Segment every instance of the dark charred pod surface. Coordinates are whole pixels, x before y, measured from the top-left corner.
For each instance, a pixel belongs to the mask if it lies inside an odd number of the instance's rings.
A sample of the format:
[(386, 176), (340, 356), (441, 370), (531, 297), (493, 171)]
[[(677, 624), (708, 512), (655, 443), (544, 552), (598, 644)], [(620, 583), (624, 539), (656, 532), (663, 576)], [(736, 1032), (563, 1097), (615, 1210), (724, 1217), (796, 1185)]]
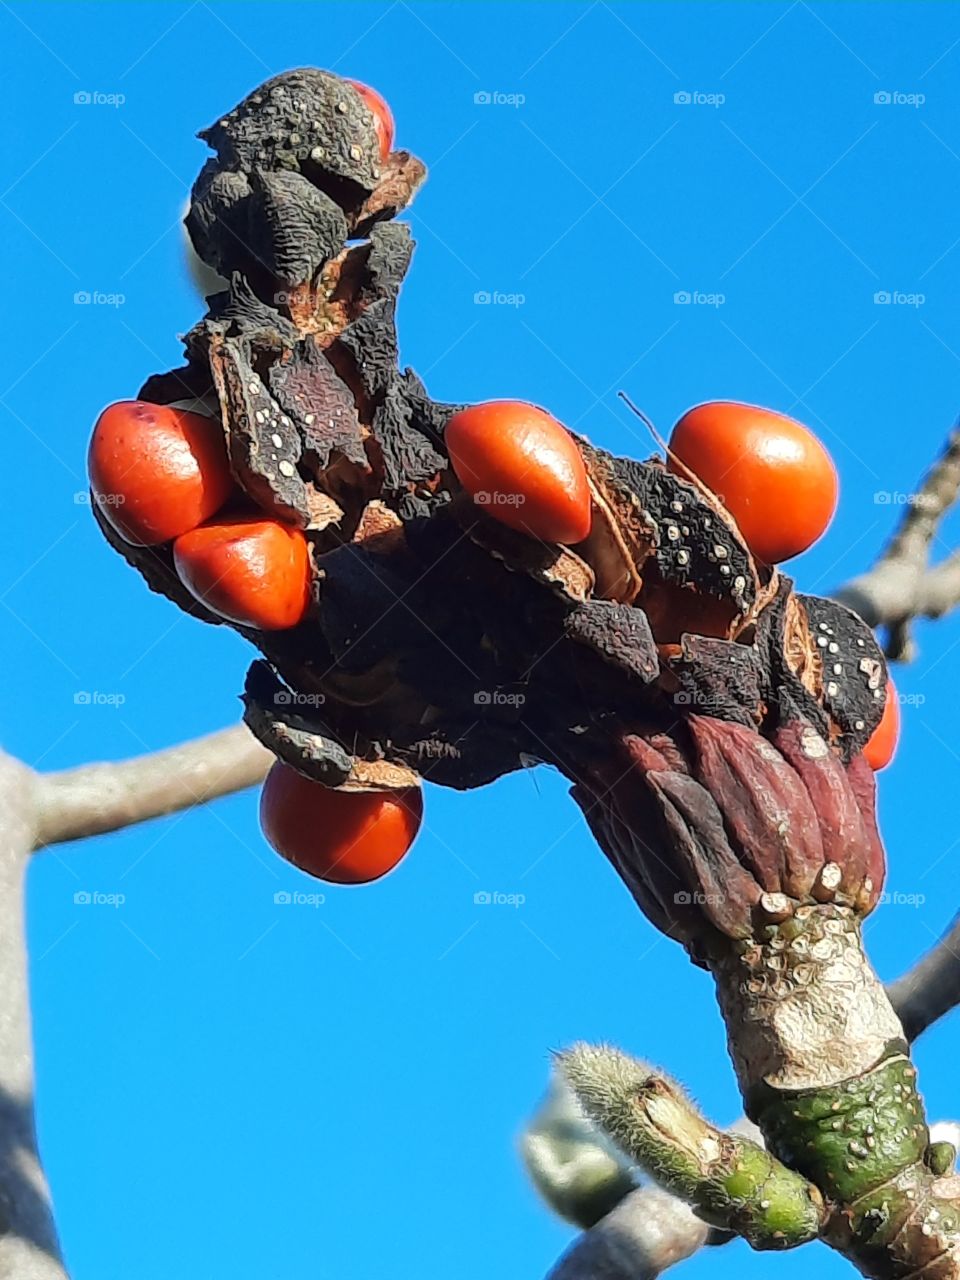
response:
[[(882, 710), (884, 662), (868, 628), (843, 607), (795, 592), (789, 579), (754, 559), (729, 513), (708, 489), (668, 471), (661, 459), (621, 459), (575, 436), (589, 476), (591, 534), (577, 546), (546, 545), (499, 524), (462, 491), (444, 450), (444, 429), (459, 405), (434, 402), (413, 370), (399, 367), (395, 308), (414, 251), (409, 229), (394, 220), (426, 173), (420, 161), (402, 151), (381, 160), (372, 115), (352, 85), (327, 72), (304, 68), (270, 80), (201, 135), (214, 151), (197, 180), (187, 224), (198, 253), (230, 281), (184, 338), (185, 366), (149, 378), (140, 396), (219, 417), (236, 486), (235, 509), (258, 511), (304, 530), (315, 572), (311, 608), (302, 623), (287, 633), (241, 632), (260, 652), (244, 693), (246, 723), (281, 759), (329, 786), (398, 785), (418, 776), (458, 789), (481, 785), (535, 760), (563, 770), (598, 840), (651, 919), (704, 962), (713, 947), (750, 939), (763, 924), (764, 900), (784, 895), (788, 910), (826, 898), (861, 914), (875, 902), (883, 871), (869, 785), (856, 764)], [(110, 541), (153, 587), (202, 621), (220, 621), (180, 586), (169, 546), (132, 548), (105, 528)]]

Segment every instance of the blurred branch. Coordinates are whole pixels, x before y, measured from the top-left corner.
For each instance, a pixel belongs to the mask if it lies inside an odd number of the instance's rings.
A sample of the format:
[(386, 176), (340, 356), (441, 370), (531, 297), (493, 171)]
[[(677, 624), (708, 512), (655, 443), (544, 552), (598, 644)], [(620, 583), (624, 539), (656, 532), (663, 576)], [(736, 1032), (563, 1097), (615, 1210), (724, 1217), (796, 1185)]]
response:
[(256, 784), (264, 777), (274, 757), (241, 724), (169, 749), (115, 763), (100, 763), (39, 777), (36, 786), (36, 848), (112, 831), (209, 801)]
[(581, 1229), (592, 1227), (618, 1205), (638, 1185), (621, 1153), (604, 1142), (604, 1136), (584, 1114), (572, 1091), (558, 1072), (553, 1071), (545, 1099), (522, 1133), (519, 1145), (527, 1172), (542, 1198), (558, 1215)]
[(834, 597), (856, 611), (870, 626), (887, 628), (887, 656), (896, 661), (909, 661), (913, 655), (909, 624), (916, 618), (938, 618), (960, 604), (960, 553), (956, 552), (937, 566), (930, 567), (931, 546), (944, 516), (956, 502), (960, 491), (960, 424), (952, 430), (942, 452), (907, 505), (900, 525), (874, 566), (836, 591)]
[(939, 941), (905, 974), (888, 986), (888, 995), (902, 1023), (908, 1040), (912, 1041), (931, 1025), (960, 1002), (960, 914)]
[(669, 1267), (693, 1255), (707, 1242), (712, 1230), (683, 1201), (653, 1184), (632, 1192), (594, 1228), (578, 1237), (550, 1273), (547, 1280), (652, 1280)]

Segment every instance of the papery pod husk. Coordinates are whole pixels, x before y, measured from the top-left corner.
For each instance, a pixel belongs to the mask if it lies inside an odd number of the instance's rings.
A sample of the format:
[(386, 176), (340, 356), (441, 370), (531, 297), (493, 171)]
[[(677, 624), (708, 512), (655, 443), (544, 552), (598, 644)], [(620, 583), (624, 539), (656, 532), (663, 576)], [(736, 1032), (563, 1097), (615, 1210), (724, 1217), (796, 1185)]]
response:
[(340, 787), (350, 776), (354, 762), (352, 756), (342, 745), (318, 730), (315, 716), (306, 715), (299, 709), (305, 705), (314, 709), (322, 704), (322, 695), (315, 695), (321, 701), (312, 703), (286, 686), (264, 661), (256, 661), (248, 671), (243, 698), (245, 722), (255, 737), (281, 760), (313, 780), (329, 787)]
[(579, 440), (594, 491), (602, 497), (594, 512), (611, 512), (613, 529), (608, 541), (624, 543), (632, 567), (641, 581), (641, 589), (626, 599), (645, 608), (660, 643), (677, 642), (684, 631), (713, 634), (731, 638), (752, 618), (756, 606), (775, 591), (777, 573), (755, 563), (732, 517), (710, 492), (669, 472), (659, 457), (640, 462), (614, 456)]
[[(757, 621), (757, 641), (770, 656), (768, 701), (777, 713), (777, 721), (797, 715), (810, 723), (840, 754), (845, 764), (863, 749), (880, 720), (883, 705), (875, 690), (886, 685), (886, 665), (873, 633), (856, 614), (834, 602), (794, 592), (790, 580), (782, 579), (781, 591)], [(843, 672), (839, 675), (825, 668), (839, 663)], [(842, 682), (842, 694), (832, 687)], [(835, 653), (830, 650), (831, 643), (838, 647)]]
[(814, 691), (821, 700), (831, 720), (838, 728), (837, 740), (847, 758), (861, 749), (879, 723), (884, 707), (887, 679), (886, 661), (873, 633), (858, 615), (837, 601), (799, 593), (797, 604), (806, 614), (812, 642), (810, 647), (816, 656)]
[(283, 413), (253, 366), (249, 347), (243, 341), (214, 336), (210, 342), (209, 353), (212, 376), (220, 401), (222, 421), (229, 424), (227, 444), (231, 468), (248, 496), (263, 510), (296, 527), (305, 528), (310, 518), (306, 487), (298, 468), (302, 452), (302, 438), (292, 420)]
[(656, 643), (644, 612), (626, 605), (604, 600), (586, 600), (573, 606), (566, 614), (563, 623), (565, 634), (578, 643), (588, 647), (624, 674), (648, 686), (658, 679), (660, 670)]
[(452, 473), (448, 472), (444, 479), (452, 497), (449, 509), (451, 516), (477, 545), (512, 572), (522, 573), (571, 602), (583, 602), (592, 596), (595, 586), (595, 576), (589, 564), (569, 548), (531, 538), (487, 515), (459, 485)]
[(761, 652), (755, 644), (736, 643), (711, 637), (685, 634), (681, 638), (678, 652), (663, 656), (664, 669), (662, 683), (672, 689), (672, 700), (678, 714), (699, 713), (734, 721), (758, 731), (764, 719), (766, 688), (766, 669)]

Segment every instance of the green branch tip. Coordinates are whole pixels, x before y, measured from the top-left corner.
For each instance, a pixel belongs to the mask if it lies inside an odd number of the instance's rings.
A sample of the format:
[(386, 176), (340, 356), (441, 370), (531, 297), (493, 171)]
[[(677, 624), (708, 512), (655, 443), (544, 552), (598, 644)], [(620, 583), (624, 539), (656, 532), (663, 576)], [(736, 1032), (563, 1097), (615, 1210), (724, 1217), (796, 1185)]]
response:
[(701, 1115), (678, 1084), (666, 1075), (610, 1046), (577, 1045), (556, 1055), (557, 1069), (572, 1089), (586, 1115), (656, 1182), (688, 1203), (710, 1224), (738, 1233), (756, 1249), (786, 1249), (818, 1237), (825, 1213), (818, 1189), (750, 1139), (717, 1129)]

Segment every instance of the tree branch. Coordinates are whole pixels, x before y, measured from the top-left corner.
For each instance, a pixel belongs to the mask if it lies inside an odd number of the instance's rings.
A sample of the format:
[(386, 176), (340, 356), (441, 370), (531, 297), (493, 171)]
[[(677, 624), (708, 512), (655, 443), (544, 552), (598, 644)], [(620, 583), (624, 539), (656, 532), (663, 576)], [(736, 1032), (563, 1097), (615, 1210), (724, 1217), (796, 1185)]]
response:
[(902, 1024), (908, 1039), (912, 1041), (931, 1025), (960, 1002), (960, 914), (939, 941), (906, 973), (888, 986), (888, 994)]
[(66, 1280), (50, 1203), (50, 1195), (38, 1154), (33, 1109), (33, 1059), (24, 928), (24, 885), (26, 868), (34, 841), (34, 777), (29, 769), (7, 756), (0, 755), (0, 984), (4, 993), (0, 1031), (0, 1276), (28, 1280)]
[(856, 611), (870, 626), (887, 628), (887, 657), (904, 662), (914, 655), (909, 632), (912, 619), (940, 617), (960, 603), (960, 556), (956, 553), (938, 566), (929, 567), (931, 546), (942, 520), (960, 494), (960, 424), (949, 435), (943, 451), (926, 476), (918, 491), (909, 497), (901, 523), (874, 567), (834, 592), (834, 597)]
[[(550, 1273), (546, 1280), (654, 1280), (662, 1271), (697, 1252), (703, 1245), (724, 1243), (729, 1237), (711, 1230), (684, 1201), (652, 1183), (640, 1187), (626, 1195), (615, 1208), (590, 1229), (578, 1236)], [(886, 987), (888, 996), (910, 1042), (960, 1002), (960, 914), (937, 943), (904, 974)], [(947, 1121), (930, 1126), (932, 1138), (937, 1141), (960, 1142), (960, 1126)], [(743, 1117), (730, 1128), (758, 1139), (759, 1131)], [(588, 1146), (586, 1135), (580, 1135), (581, 1161)]]
[(653, 1184), (632, 1192), (594, 1228), (578, 1237), (550, 1273), (548, 1280), (654, 1280), (663, 1271), (697, 1252), (711, 1234), (711, 1229), (683, 1201)]
[(218, 798), (261, 782), (274, 758), (242, 724), (168, 749), (117, 763), (100, 763), (39, 777), (35, 789), (36, 801), (35, 848), (113, 831)]

